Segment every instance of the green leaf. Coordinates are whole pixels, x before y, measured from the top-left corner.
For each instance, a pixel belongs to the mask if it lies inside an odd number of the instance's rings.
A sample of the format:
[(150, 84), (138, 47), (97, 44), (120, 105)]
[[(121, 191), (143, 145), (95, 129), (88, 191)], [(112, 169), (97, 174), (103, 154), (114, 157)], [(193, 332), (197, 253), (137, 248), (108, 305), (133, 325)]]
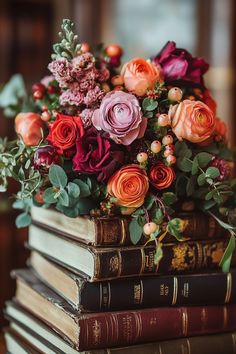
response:
[(150, 210), (152, 207), (155, 201), (155, 197), (151, 194), (150, 194), (145, 198), (144, 207), (148, 210)]
[(173, 204), (177, 201), (177, 197), (176, 197), (175, 193), (171, 192), (165, 192), (164, 194), (163, 192), (162, 198), (164, 203), (168, 206), (172, 205)]
[(206, 182), (206, 178), (205, 173), (203, 173), (199, 175), (197, 179), (197, 182), (199, 186), (203, 186)]
[(154, 257), (154, 263), (157, 264), (160, 262), (163, 257), (163, 251), (161, 246), (160, 243), (156, 249), (156, 251)]
[(134, 219), (130, 222), (129, 227), (129, 231), (131, 240), (134, 245), (136, 245), (139, 241), (141, 239), (143, 232), (143, 227), (139, 225), (138, 221), (135, 219)]
[(69, 182), (67, 186), (69, 196), (73, 197), (74, 198), (78, 198), (80, 195), (80, 190), (79, 186), (75, 183), (71, 182)]
[(76, 207), (66, 207), (60, 204), (59, 203), (56, 207), (57, 211), (58, 210), (67, 216), (73, 218), (77, 217), (79, 214), (78, 208)]
[(163, 213), (160, 208), (156, 208), (152, 214), (152, 218), (155, 223), (160, 225), (161, 223), (162, 225), (164, 217)]
[(185, 230), (183, 229), (184, 221), (182, 219), (178, 218), (173, 218), (168, 222), (167, 229), (170, 234), (175, 237), (178, 241), (182, 241), (182, 236), (183, 238), (182, 232)]
[(72, 182), (79, 186), (80, 190), (80, 197), (87, 197), (91, 195), (91, 192), (89, 186), (83, 181), (79, 179), (76, 179)]
[(206, 174), (213, 179), (214, 179), (220, 176), (220, 172), (218, 168), (214, 167), (208, 167), (206, 171)]
[(158, 104), (158, 102), (157, 101), (153, 99), (149, 99), (147, 96), (143, 101), (142, 103), (142, 107), (144, 110), (145, 111), (153, 111), (157, 108)]
[(230, 268), (230, 265), (233, 253), (235, 249), (236, 243), (235, 238), (235, 234), (232, 234), (230, 238), (229, 242), (220, 262), (220, 266), (221, 266), (223, 272), (228, 272)]
[(197, 154), (196, 157), (198, 161), (199, 166), (202, 168), (206, 167), (208, 165), (212, 158), (212, 155), (206, 152), (201, 152)]
[(192, 172), (192, 176), (193, 175), (197, 174), (199, 166), (197, 157), (196, 156), (193, 160), (191, 174)]
[(192, 154), (192, 152), (188, 147), (187, 143), (182, 141), (177, 141), (175, 144), (174, 150), (174, 154), (175, 156), (182, 157), (191, 158)]
[(215, 200), (211, 199), (207, 201), (204, 201), (203, 204), (203, 208), (204, 210), (208, 210), (211, 209), (215, 204), (216, 206), (216, 204)]
[(221, 193), (216, 190), (216, 191), (213, 192), (213, 198), (217, 203), (218, 204), (222, 204), (224, 200), (223, 195), (222, 197)]
[(177, 159), (177, 165), (180, 170), (184, 172), (190, 172), (192, 169), (192, 162), (187, 159), (189, 158), (185, 157), (180, 157), (178, 158)]
[(212, 199), (213, 195), (213, 192), (215, 191), (211, 191), (207, 193), (205, 197), (205, 200), (208, 201)]
[(62, 205), (67, 207), (68, 205), (69, 207), (69, 197), (67, 193), (63, 188), (61, 191), (60, 189), (60, 193), (58, 199), (58, 203), (60, 203)]
[[(0, 93), (0, 107), (4, 108), (10, 106), (14, 106), (18, 104), (19, 100), (20, 99), (24, 98), (26, 95), (26, 91), (24, 81), (21, 75), (20, 74), (16, 74), (11, 77), (11, 78), (8, 83), (4, 86)], [(12, 112), (15, 112), (15, 109), (13, 109)]]
[(67, 184), (68, 179), (66, 174), (64, 170), (61, 166), (57, 165), (52, 165), (49, 169), (49, 179), (50, 181), (53, 186), (58, 187), (65, 188), (65, 187)]
[(214, 214), (212, 212), (208, 211), (209, 214), (221, 225), (224, 229), (231, 230), (236, 230), (236, 227), (232, 226), (231, 225), (224, 222), (220, 219)]
[(143, 209), (144, 208), (139, 208), (137, 209), (132, 213), (132, 217), (137, 217), (141, 215), (144, 215), (145, 213)]
[(44, 191), (43, 198), (44, 202), (47, 203), (52, 204), (57, 202), (56, 194), (57, 192), (54, 187), (50, 187), (48, 188)]
[(153, 118), (153, 114), (154, 116), (153, 112), (145, 112), (145, 118)]
[(21, 228), (29, 226), (31, 223), (31, 217), (28, 213), (24, 212), (24, 213), (19, 214), (16, 219), (16, 224), (17, 228)]

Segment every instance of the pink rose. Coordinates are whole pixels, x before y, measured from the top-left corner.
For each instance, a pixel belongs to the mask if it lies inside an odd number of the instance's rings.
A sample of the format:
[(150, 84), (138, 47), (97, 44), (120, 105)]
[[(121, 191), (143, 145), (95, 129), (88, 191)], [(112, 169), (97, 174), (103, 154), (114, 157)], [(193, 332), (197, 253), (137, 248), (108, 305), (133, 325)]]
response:
[(160, 70), (156, 65), (142, 58), (135, 58), (124, 65), (122, 69), (121, 74), (124, 79), (124, 84), (127, 90), (137, 95), (137, 96), (141, 96), (145, 95), (148, 89), (153, 89), (157, 81), (162, 82)]
[(134, 95), (120, 91), (113, 91), (106, 94), (101, 103), (100, 108), (95, 110), (92, 118), (92, 122), (96, 129), (101, 130), (101, 129), (109, 134), (110, 138), (119, 144), (130, 145), (135, 139), (143, 137), (147, 126), (147, 119), (142, 116), (141, 108), (137, 99)]
[(185, 139), (193, 143), (199, 143), (209, 138), (214, 131), (215, 127), (215, 119), (214, 115), (212, 111), (207, 105), (200, 101), (184, 100), (178, 104), (170, 107), (169, 111), (169, 115), (172, 121), (172, 129), (175, 134), (179, 140)]

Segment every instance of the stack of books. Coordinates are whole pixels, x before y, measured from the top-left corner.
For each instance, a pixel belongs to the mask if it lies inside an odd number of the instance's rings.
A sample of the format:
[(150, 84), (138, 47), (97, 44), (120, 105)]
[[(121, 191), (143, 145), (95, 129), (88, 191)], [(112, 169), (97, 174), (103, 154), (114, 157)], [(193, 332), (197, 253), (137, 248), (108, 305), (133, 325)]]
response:
[[(236, 273), (236, 269), (226, 274), (220, 271), (219, 262), (226, 248), (228, 241), (224, 231), (211, 217), (199, 212), (185, 213), (180, 216), (189, 221), (185, 234), (189, 239), (182, 242), (173, 242), (173, 238), (167, 236), (163, 245), (163, 257), (157, 266), (154, 261), (155, 244), (145, 245), (144, 237), (137, 246), (132, 245), (129, 236), (129, 217), (93, 218), (79, 217), (73, 220), (54, 210), (32, 207), (33, 223), (30, 227), (28, 245), (31, 250), (28, 268), (14, 271), (12, 275), (16, 278), (17, 286), (15, 299), (7, 304), (5, 313), (11, 324), (5, 334), (8, 350), (10, 354), (29, 353), (117, 353), (207, 354), (230, 354), (236, 352)], [(236, 266), (236, 259), (232, 259), (232, 264)]]

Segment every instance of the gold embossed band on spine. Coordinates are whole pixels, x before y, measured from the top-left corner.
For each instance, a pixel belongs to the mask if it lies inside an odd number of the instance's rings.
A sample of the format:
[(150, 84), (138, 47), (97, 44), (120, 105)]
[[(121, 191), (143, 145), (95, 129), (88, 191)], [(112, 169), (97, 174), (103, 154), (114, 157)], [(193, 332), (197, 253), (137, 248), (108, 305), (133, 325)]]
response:
[(142, 304), (143, 300), (143, 282), (144, 281), (140, 280), (140, 300), (139, 304)]
[(122, 270), (122, 260), (121, 251), (117, 251), (119, 262), (119, 266), (118, 270), (117, 277), (120, 277)]
[(141, 266), (140, 273), (138, 274), (142, 274), (144, 273), (145, 265), (145, 261), (146, 261), (145, 257), (145, 253), (143, 248), (140, 248), (141, 256)]
[(119, 243), (121, 245), (123, 245), (125, 243), (126, 237), (126, 233), (125, 224), (123, 219), (120, 220), (121, 230), (121, 239)]
[(177, 300), (178, 290), (178, 281), (177, 277), (173, 277), (173, 292), (172, 305), (175, 305)]
[(231, 297), (232, 285), (232, 277), (231, 273), (228, 273), (227, 276), (227, 286), (225, 299), (225, 303), (229, 303)]
[(183, 336), (187, 336), (188, 324), (188, 316), (187, 311), (188, 310), (184, 309), (182, 311), (182, 330)]

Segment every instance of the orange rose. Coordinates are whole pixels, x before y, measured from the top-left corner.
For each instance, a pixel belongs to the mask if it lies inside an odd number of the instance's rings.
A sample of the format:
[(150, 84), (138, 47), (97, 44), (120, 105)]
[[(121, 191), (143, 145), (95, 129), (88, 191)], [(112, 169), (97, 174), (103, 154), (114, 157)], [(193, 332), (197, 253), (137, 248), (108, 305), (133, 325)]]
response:
[(227, 131), (227, 127), (226, 123), (219, 118), (218, 117), (214, 120), (216, 121), (215, 130), (216, 131), (214, 131), (217, 136), (221, 139), (226, 139)]
[(151, 182), (154, 187), (161, 190), (161, 189), (165, 189), (171, 186), (175, 178), (175, 174), (174, 170), (170, 167), (166, 166), (161, 162), (160, 161), (155, 164), (155, 165), (151, 167), (149, 174), (149, 177)]
[(116, 204), (120, 206), (139, 208), (142, 205), (147, 192), (149, 188), (149, 182), (145, 170), (141, 169), (138, 165), (133, 164), (131, 165), (127, 165), (122, 168), (113, 175), (108, 181), (107, 190), (109, 194), (117, 199)]
[(198, 143), (204, 141), (209, 138), (214, 131), (215, 127), (215, 119), (214, 115), (212, 111), (207, 105), (200, 101), (184, 100), (178, 104), (170, 107), (169, 111), (169, 115), (172, 121), (172, 129), (175, 134), (179, 140), (185, 139), (193, 143)]
[(79, 116), (69, 116), (61, 114), (57, 114), (56, 120), (51, 124), (50, 128), (50, 132), (47, 139), (53, 146), (57, 148), (58, 152), (62, 154), (64, 150), (67, 150), (75, 146), (76, 140), (84, 135), (84, 130), (82, 121)]
[(22, 138), (25, 145), (32, 146), (38, 145), (40, 141), (43, 137), (42, 132), (45, 126), (45, 125), (41, 118), (38, 114), (32, 112), (24, 113), (22, 112), (17, 115), (15, 119), (15, 130), (18, 135)]
[(153, 89), (157, 81), (162, 82), (160, 70), (156, 65), (142, 58), (135, 58), (124, 65), (121, 71), (121, 75), (122, 75), (124, 80), (124, 84), (127, 90), (139, 96), (143, 96), (148, 89)]

